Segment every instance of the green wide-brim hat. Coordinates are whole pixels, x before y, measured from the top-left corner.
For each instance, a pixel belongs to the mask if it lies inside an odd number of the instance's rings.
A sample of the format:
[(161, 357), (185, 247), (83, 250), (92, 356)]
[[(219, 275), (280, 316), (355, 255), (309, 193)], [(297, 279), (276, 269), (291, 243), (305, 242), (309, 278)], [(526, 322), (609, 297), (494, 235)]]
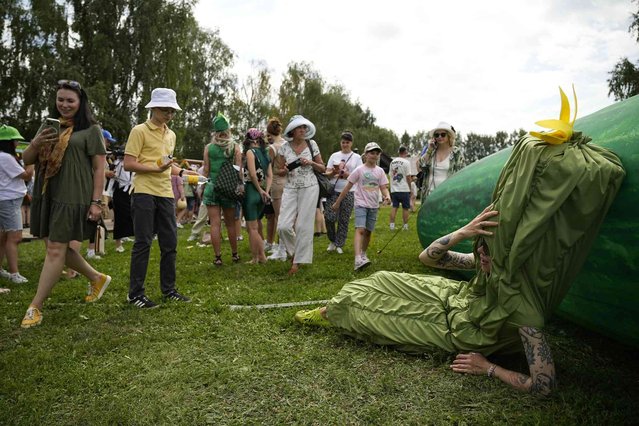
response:
[(3, 126), (0, 126), (0, 140), (10, 140), (25, 141), (25, 140), (19, 132), (18, 130), (13, 127), (5, 125), (1, 125)]
[(230, 125), (228, 120), (223, 114), (218, 112), (216, 116), (213, 120), (213, 131), (216, 132), (221, 132), (226, 130), (229, 129)]

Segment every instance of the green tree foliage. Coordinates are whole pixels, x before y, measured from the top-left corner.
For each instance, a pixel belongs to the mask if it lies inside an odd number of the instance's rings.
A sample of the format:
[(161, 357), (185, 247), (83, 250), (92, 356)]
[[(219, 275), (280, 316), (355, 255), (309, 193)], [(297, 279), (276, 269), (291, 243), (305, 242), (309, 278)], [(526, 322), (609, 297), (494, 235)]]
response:
[(470, 132), (466, 136), (458, 135), (458, 143), (464, 154), (467, 165), (510, 146), (512, 146), (527, 132), (521, 129), (508, 133), (504, 131), (499, 131), (494, 135), (483, 135)]
[(33, 135), (48, 107), (52, 108), (54, 94), (52, 88), (59, 78), (78, 79), (89, 94), (98, 120), (120, 140), (125, 140), (131, 127), (147, 118), (145, 106), (154, 87), (169, 87), (175, 89), (183, 112), (177, 115), (172, 126), (178, 136), (178, 155), (201, 157), (203, 144), (207, 141), (213, 111), (226, 109), (235, 85), (235, 78), (230, 72), (234, 56), (216, 32), (205, 31), (199, 27), (192, 13), (196, 1), (138, 0), (110, 0), (98, 1), (64, 0), (49, 1), (41, 0), (3, 0), (9, 4), (3, 11), (2, 39), (0, 61), (3, 88), (1, 96), (0, 111), (4, 121), (15, 125), (28, 135)]
[(232, 100), (229, 111), (229, 117), (236, 131), (241, 135), (249, 128), (254, 127), (265, 128), (268, 120), (272, 114), (276, 114), (276, 108), (274, 104), (274, 94), (271, 82), (271, 76), (269, 70), (264, 62), (258, 62), (254, 64), (253, 74), (247, 77), (239, 86), (232, 96)]
[[(611, 77), (607, 80), (609, 88), (608, 96), (613, 95), (616, 101), (622, 100), (630, 97), (639, 94), (639, 60), (635, 66), (627, 57), (620, 60), (609, 73)], [(629, 32), (635, 34), (636, 40), (639, 44), (639, 11), (632, 14), (632, 22), (629, 28)], [(639, 5), (639, 0), (634, 1)]]
[(396, 152), (399, 146), (399, 140), (396, 134), (390, 130), (375, 125), (376, 118), (368, 108), (364, 109), (359, 102), (353, 102), (345, 88), (340, 85), (331, 85), (326, 83), (318, 72), (312, 69), (309, 63), (290, 63), (279, 89), (279, 108), (277, 112), (285, 126), (292, 115), (302, 114), (315, 124), (317, 131), (315, 138), (326, 161), (331, 153), (340, 149), (339, 144), (341, 132), (347, 129), (352, 131), (354, 136), (354, 147), (363, 152), (364, 146), (371, 141), (377, 141), (386, 152)]

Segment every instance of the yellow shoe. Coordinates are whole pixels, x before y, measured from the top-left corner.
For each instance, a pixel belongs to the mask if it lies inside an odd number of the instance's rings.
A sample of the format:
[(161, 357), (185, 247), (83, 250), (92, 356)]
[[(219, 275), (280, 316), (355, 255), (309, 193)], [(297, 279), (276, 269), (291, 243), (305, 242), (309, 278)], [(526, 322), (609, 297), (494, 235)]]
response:
[(37, 307), (30, 305), (21, 323), (21, 328), (28, 328), (33, 327), (39, 325), (42, 321), (42, 316), (43, 318), (41, 311)]
[(101, 274), (99, 280), (95, 282), (91, 282), (88, 287), (87, 296), (85, 296), (85, 301), (90, 303), (95, 302), (101, 298), (112, 279), (109, 275)]
[(321, 308), (317, 308), (312, 310), (302, 310), (297, 312), (294, 317), (295, 321), (305, 325), (309, 325), (325, 327), (330, 327), (333, 325), (321, 315)]

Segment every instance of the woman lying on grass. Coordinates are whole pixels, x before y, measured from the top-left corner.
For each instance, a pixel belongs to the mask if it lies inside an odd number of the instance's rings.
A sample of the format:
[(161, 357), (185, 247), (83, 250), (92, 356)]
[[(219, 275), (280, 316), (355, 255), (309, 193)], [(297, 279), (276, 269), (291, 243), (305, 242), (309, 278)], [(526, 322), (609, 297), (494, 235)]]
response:
[[(387, 272), (379, 272), (369, 277), (347, 284), (327, 306), (308, 311), (300, 311), (294, 316), (299, 323), (343, 328), (347, 334), (381, 344), (392, 345), (409, 352), (423, 352), (429, 349), (441, 348), (450, 352), (462, 352), (457, 355), (451, 366), (453, 372), (496, 377), (516, 389), (547, 396), (556, 386), (554, 365), (549, 347), (542, 332), (536, 326), (522, 324), (517, 326), (514, 321), (509, 321), (498, 334), (499, 341), (493, 341), (488, 334), (484, 335), (469, 319), (469, 306), (480, 306), (468, 300), (479, 297), (470, 294), (473, 281), (469, 283), (453, 281), (440, 277)], [(499, 213), (489, 207), (462, 228), (431, 243), (418, 257), (427, 266), (450, 270), (473, 269), (478, 264), (478, 276), (491, 277), (491, 260), (487, 244), (483, 237), (494, 234), (484, 228), (497, 226), (497, 222), (490, 220)], [(523, 346), (530, 370), (528, 375), (508, 370), (488, 361), (482, 353), (487, 355), (498, 350), (512, 352), (513, 341), (517, 336)], [(459, 253), (449, 250), (463, 240), (478, 238), (476, 253)]]

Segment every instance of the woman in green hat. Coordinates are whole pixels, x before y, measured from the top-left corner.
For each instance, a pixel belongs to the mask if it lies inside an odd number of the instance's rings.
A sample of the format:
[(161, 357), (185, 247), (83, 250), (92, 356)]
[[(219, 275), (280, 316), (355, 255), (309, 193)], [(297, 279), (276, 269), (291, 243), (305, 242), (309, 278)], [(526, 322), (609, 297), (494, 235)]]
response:
[(235, 211), (237, 202), (221, 194), (215, 190), (215, 184), (220, 169), (225, 162), (229, 160), (238, 168), (238, 172), (241, 182), (241, 167), (242, 155), (239, 145), (232, 140), (228, 119), (219, 112), (213, 121), (213, 133), (211, 141), (204, 149), (203, 157), (204, 163), (204, 175), (208, 177), (209, 181), (206, 185), (203, 196), (203, 202), (207, 207), (210, 223), (211, 241), (215, 256), (214, 265), (222, 266), (221, 247), (221, 223), (223, 215), (232, 251), (232, 260), (237, 263), (240, 259), (237, 248), (237, 230), (235, 224)]
[[(28, 279), (21, 275), (18, 270), (18, 245), (22, 238), (22, 222), (21, 205), (27, 190), (25, 183), (30, 180), (33, 175), (33, 168), (26, 170), (19, 161), (16, 152), (17, 142), (25, 140), (15, 128), (4, 125), (0, 127), (0, 276), (16, 284), (27, 283)], [(8, 271), (2, 268), (2, 263), (6, 255)]]

